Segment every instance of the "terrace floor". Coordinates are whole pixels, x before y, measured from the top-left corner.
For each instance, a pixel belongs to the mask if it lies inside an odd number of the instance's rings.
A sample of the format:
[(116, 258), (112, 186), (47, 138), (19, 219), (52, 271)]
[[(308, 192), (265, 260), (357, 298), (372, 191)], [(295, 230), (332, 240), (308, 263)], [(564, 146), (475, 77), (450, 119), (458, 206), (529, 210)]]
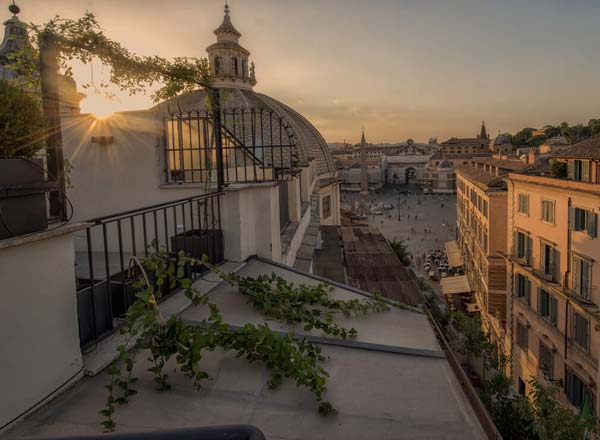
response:
[[(225, 424), (252, 424), (261, 429), (269, 439), (483, 439), (485, 435), (454, 375), (424, 314), (417, 311), (395, 309), (380, 314), (337, 320), (342, 324), (355, 326), (359, 336), (351, 342), (328, 338), (317, 332), (304, 332), (300, 326), (272, 321), (267, 322), (273, 329), (309, 335), (313, 341), (321, 345), (329, 360), (324, 364), (330, 375), (327, 397), (339, 411), (335, 415), (319, 416), (312, 393), (303, 388), (297, 388), (292, 381), (286, 381), (276, 390), (268, 390), (269, 371), (261, 364), (248, 365), (243, 359), (236, 359), (234, 354), (221, 351), (207, 352), (202, 359), (203, 368), (213, 377), (200, 391), (195, 391), (181, 374), (171, 374), (172, 390), (164, 392), (157, 392), (142, 353), (136, 366), (138, 395), (133, 396), (129, 404), (117, 409), (118, 432), (150, 431)], [(106, 396), (107, 375), (100, 374), (83, 379), (70, 389), (31, 415), (2, 438), (10, 439), (31, 436), (95, 435), (102, 432), (98, 411), (102, 409)], [(209, 292), (210, 298), (219, 306), (226, 321), (233, 325), (265, 322), (264, 317), (250, 306), (234, 287), (220, 283)], [(249, 276), (274, 272), (294, 283), (313, 284), (321, 282), (320, 278), (254, 257), (240, 268), (238, 274)], [(365, 293), (341, 284), (334, 284), (332, 296), (339, 298), (361, 298)], [(190, 307), (183, 312), (182, 318), (191, 322), (206, 317), (206, 309)], [(208, 274), (207, 279), (196, 281), (203, 288), (214, 274)]]

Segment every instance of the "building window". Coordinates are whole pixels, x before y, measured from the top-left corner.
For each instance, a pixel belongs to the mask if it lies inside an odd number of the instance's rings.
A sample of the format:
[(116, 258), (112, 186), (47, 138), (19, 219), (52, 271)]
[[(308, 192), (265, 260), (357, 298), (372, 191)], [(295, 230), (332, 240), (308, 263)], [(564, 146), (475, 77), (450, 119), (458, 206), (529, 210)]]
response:
[(515, 288), (516, 296), (524, 301), (528, 304), (532, 303), (530, 299), (531, 286), (531, 282), (525, 275), (518, 273), (516, 279), (516, 284)]
[(527, 352), (528, 348), (528, 327), (517, 320), (516, 325), (516, 340), (517, 344), (523, 351)]
[(579, 313), (577, 312), (573, 312), (573, 340), (577, 346), (586, 351), (589, 351), (589, 320)]
[(540, 269), (545, 278), (549, 280), (556, 280), (558, 259), (559, 252), (552, 245), (542, 242), (541, 241), (540, 262)]
[(591, 300), (591, 270), (592, 262), (586, 259), (575, 255), (573, 257), (573, 291), (578, 295), (585, 299)]
[(516, 257), (520, 260), (525, 264), (529, 264), (530, 257), (531, 241), (530, 237), (524, 233), (516, 230), (515, 235), (515, 248)]
[(237, 76), (239, 75), (237, 58), (233, 57), (231, 60), (232, 71), (232, 75)]
[(485, 218), (488, 218), (488, 204), (487, 200), (483, 200), (483, 214)]
[(580, 208), (570, 208), (569, 217), (569, 225), (572, 230), (577, 231), (582, 231), (587, 233), (592, 238), (596, 237), (597, 223), (597, 214), (591, 211)]
[(522, 378), (520, 377), (518, 377), (518, 393), (521, 395), (525, 395), (526, 393), (526, 385)]
[(568, 178), (576, 181), (589, 182), (590, 180), (590, 162), (586, 160), (568, 160)]
[(586, 390), (585, 383), (569, 368), (567, 368), (565, 378), (565, 392), (569, 401), (575, 406), (580, 408), (583, 403), (584, 399), (584, 394)]
[(216, 56), (214, 60), (215, 68), (215, 75), (221, 75), (222, 73), (222, 61), (221, 57)]
[(529, 213), (529, 196), (524, 194), (519, 194), (518, 197), (518, 211), (519, 213), (528, 215)]
[(483, 232), (483, 240), (482, 238), (484, 252), (487, 253), (488, 251), (488, 236), (487, 232)]
[(241, 63), (242, 67), (242, 78), (246, 78), (247, 76), (248, 69), (247, 66), (247, 60), (243, 59), (242, 59)]
[(557, 299), (550, 293), (543, 289), (539, 289), (538, 294), (538, 312), (540, 316), (549, 322), (554, 326), (558, 325), (557, 324)]
[(543, 372), (545, 377), (549, 380), (553, 380), (554, 376), (553, 374), (554, 370), (554, 354), (553, 350), (540, 341), (539, 346), (539, 369)]
[(331, 215), (331, 197), (332, 196), (328, 195), (323, 197), (323, 218), (326, 219), (330, 217)]
[(542, 200), (541, 208), (542, 216), (542, 220), (553, 224), (554, 222), (554, 202), (546, 200)]

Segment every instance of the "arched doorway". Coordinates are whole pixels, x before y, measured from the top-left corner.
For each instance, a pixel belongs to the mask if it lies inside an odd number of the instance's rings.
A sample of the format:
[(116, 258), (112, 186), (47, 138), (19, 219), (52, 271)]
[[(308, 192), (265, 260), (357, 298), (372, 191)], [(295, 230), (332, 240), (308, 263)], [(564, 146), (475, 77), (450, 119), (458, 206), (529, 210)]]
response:
[(406, 183), (408, 184), (412, 184), (416, 183), (417, 173), (416, 169), (412, 167), (410, 167), (406, 169)]
[(392, 182), (394, 185), (398, 185), (399, 183), (399, 179), (398, 174), (394, 173), (392, 178)]

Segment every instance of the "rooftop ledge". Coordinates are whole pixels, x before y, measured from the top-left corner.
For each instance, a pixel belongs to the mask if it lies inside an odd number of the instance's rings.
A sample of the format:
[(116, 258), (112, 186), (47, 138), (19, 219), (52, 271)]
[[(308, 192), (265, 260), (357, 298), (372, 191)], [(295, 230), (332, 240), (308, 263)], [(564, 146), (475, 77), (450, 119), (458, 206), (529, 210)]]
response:
[(79, 223), (66, 224), (58, 226), (55, 225), (45, 230), (6, 239), (0, 241), (0, 249), (5, 249), (22, 245), (48, 239), (75, 232), (88, 228), (92, 224), (85, 222), (77, 222)]

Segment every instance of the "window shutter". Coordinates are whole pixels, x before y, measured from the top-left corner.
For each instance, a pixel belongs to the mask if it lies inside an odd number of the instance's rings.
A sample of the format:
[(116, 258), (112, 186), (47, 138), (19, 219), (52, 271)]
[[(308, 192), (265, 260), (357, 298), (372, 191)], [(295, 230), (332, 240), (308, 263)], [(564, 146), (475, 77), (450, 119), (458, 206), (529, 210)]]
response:
[(549, 275), (553, 275), (554, 265), (553, 257), (554, 255), (554, 248), (549, 247), (548, 257), (547, 266), (543, 266), (548, 268), (548, 270), (547, 271)]
[(574, 228), (575, 222), (575, 210), (573, 207), (569, 207), (569, 223), (568, 225), (570, 230), (575, 230), (575, 226)]
[(574, 161), (572, 160), (568, 160), (567, 165), (568, 175), (568, 179), (573, 180), (574, 178)]
[(526, 300), (528, 304), (531, 304), (531, 281), (528, 279), (526, 279), (525, 284), (525, 294)]
[(595, 238), (597, 234), (596, 232), (597, 228), (597, 214), (593, 212), (589, 211), (588, 210), (588, 214), (586, 215), (588, 236)]
[(573, 257), (573, 273), (572, 288), (576, 293), (580, 293), (580, 261), (577, 257)]
[(554, 261), (553, 270), (553, 278), (560, 283), (563, 281), (561, 281), (560, 264), (560, 251), (557, 249), (553, 249), (553, 257)]
[(532, 239), (529, 237), (525, 237), (526, 249), (525, 255), (527, 260), (527, 264), (531, 264), (532, 243)]
[(590, 179), (590, 162), (586, 160), (585, 160), (583, 161), (582, 162), (582, 176), (581, 180), (585, 182), (588, 182)]
[(590, 262), (585, 260), (581, 260), (581, 291), (587, 299), (590, 295), (590, 272), (591, 266)]
[(542, 303), (542, 290), (539, 286), (537, 289), (537, 308), (538, 314), (540, 314), (541, 315), (543, 310)]
[(512, 252), (513, 256), (517, 256), (518, 258), (518, 241), (519, 233), (516, 231), (514, 231), (513, 252), (512, 250)]

